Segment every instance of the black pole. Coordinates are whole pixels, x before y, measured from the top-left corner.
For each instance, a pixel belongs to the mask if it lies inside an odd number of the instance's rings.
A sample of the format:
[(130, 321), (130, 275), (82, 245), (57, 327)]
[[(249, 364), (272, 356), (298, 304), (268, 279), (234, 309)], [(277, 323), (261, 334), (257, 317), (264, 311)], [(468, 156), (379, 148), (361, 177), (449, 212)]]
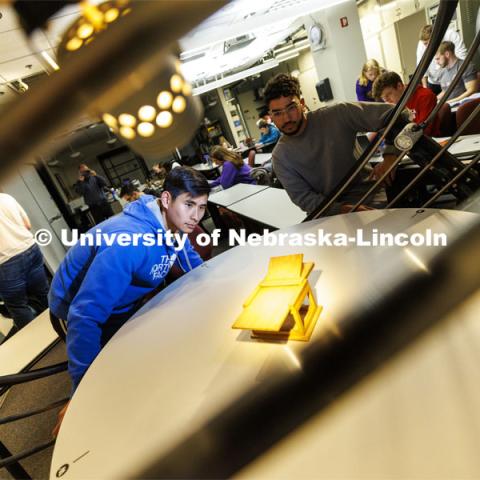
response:
[[(29, 479), (33, 478), (28, 475), (28, 474), (18, 462), (8, 464), (4, 467), (10, 474), (15, 479)], [(0, 458), (5, 459), (13, 456), (12, 455), (11, 452), (6, 448), (4, 444), (0, 441)]]

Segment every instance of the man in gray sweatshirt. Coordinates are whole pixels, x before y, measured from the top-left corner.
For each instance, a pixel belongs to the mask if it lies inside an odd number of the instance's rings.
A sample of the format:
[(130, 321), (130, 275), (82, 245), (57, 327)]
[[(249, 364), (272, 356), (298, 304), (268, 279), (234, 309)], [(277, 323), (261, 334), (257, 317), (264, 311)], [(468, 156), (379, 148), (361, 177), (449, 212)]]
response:
[[(384, 119), (393, 106), (377, 103), (341, 103), (306, 113), (306, 108), (301, 93), (298, 80), (286, 74), (278, 74), (267, 83), (264, 94), (273, 122), (283, 134), (272, 153), (274, 171), (293, 202), (308, 213), (314, 211), (342, 180), (355, 163), (354, 150), (357, 132), (367, 132), (376, 131), (384, 126)], [(371, 184), (368, 178), (370, 173), (366, 171), (360, 180), (355, 182), (340, 199), (340, 203), (351, 204), (359, 200)], [(374, 171), (379, 176), (384, 170), (380, 167)], [(339, 213), (339, 205), (329, 213)]]

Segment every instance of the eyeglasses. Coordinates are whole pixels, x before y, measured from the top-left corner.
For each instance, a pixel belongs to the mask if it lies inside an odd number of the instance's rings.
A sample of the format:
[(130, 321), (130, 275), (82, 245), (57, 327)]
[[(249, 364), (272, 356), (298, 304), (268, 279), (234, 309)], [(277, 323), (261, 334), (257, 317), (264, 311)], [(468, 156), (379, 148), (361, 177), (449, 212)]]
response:
[(272, 119), (276, 120), (280, 119), (283, 115), (285, 113), (289, 116), (293, 115), (293, 114), (298, 112), (298, 108), (300, 104), (296, 102), (293, 102), (290, 104), (285, 108), (280, 110), (270, 111), (270, 115)]

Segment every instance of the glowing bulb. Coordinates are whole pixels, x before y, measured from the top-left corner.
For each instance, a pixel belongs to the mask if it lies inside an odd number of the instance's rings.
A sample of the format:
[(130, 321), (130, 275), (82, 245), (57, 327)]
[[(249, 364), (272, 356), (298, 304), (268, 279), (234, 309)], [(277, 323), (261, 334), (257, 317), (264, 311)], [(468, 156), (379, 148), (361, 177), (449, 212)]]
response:
[(137, 128), (138, 134), (144, 137), (149, 137), (153, 135), (155, 128), (153, 124), (148, 122), (143, 122), (139, 124)]
[(94, 31), (94, 26), (89, 23), (84, 23), (78, 27), (77, 32), (78, 37), (82, 39), (85, 39), (91, 36)]
[(173, 74), (170, 80), (170, 86), (172, 91), (176, 93), (180, 93), (182, 89), (183, 85), (183, 80), (181, 76), (177, 74)]
[(128, 127), (121, 127), (119, 131), (122, 136), (130, 140), (134, 139), (136, 135), (135, 131), (132, 128)]
[(111, 8), (105, 12), (104, 17), (106, 23), (110, 23), (114, 21), (118, 18), (119, 14), (119, 10), (116, 8)]
[(136, 124), (136, 119), (133, 115), (124, 113), (120, 115), (118, 119), (120, 124), (123, 126), (128, 127), (134, 127)]
[(72, 39), (68, 41), (66, 45), (66, 49), (69, 51), (74, 51), (81, 47), (83, 43), (83, 41), (77, 37), (73, 37)]
[(184, 97), (182, 96), (176, 96), (174, 100), (172, 106), (172, 110), (176, 113), (181, 113), (185, 110), (186, 106), (186, 101)]
[(160, 112), (156, 119), (156, 122), (159, 127), (164, 128), (168, 128), (173, 122), (173, 118), (172, 114), (168, 111), (163, 111), (161, 112)]
[(111, 128), (115, 128), (114, 129), (118, 127), (116, 118), (115, 117), (108, 113), (104, 113), (106, 114), (103, 114), (102, 118), (105, 124)]
[(85, 0), (81, 5), (83, 16), (98, 29), (103, 28), (103, 20), (104, 16), (100, 9), (95, 5), (91, 4)]
[(190, 83), (186, 82), (185, 82), (182, 89), (182, 92), (184, 96), (190, 96), (192, 93), (192, 88)]
[(163, 91), (158, 95), (157, 100), (157, 102), (158, 106), (162, 109), (167, 109), (170, 107), (173, 100), (173, 96), (171, 92), (167, 91)]
[(156, 115), (156, 111), (154, 107), (149, 105), (144, 105), (139, 109), (138, 114), (139, 119), (146, 122), (149, 122), (154, 120)]

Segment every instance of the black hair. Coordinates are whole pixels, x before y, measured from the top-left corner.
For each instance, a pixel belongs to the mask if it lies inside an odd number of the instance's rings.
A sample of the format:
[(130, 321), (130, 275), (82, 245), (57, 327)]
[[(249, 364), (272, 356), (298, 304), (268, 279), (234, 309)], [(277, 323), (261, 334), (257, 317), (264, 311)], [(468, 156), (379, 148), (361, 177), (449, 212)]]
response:
[(138, 188), (134, 185), (131, 183), (127, 183), (121, 187), (120, 194), (119, 193), (120, 198), (124, 197), (126, 195), (132, 195), (133, 193), (138, 191)]
[(189, 193), (194, 198), (207, 194), (211, 191), (207, 180), (203, 174), (190, 167), (178, 167), (171, 170), (167, 175), (162, 189), (171, 193), (173, 200), (183, 193)]
[(270, 101), (282, 97), (291, 97), (296, 96), (300, 99), (301, 92), (299, 83), (297, 79), (289, 75), (282, 73), (275, 76), (268, 81), (265, 88), (264, 93), (264, 98), (268, 106)]

